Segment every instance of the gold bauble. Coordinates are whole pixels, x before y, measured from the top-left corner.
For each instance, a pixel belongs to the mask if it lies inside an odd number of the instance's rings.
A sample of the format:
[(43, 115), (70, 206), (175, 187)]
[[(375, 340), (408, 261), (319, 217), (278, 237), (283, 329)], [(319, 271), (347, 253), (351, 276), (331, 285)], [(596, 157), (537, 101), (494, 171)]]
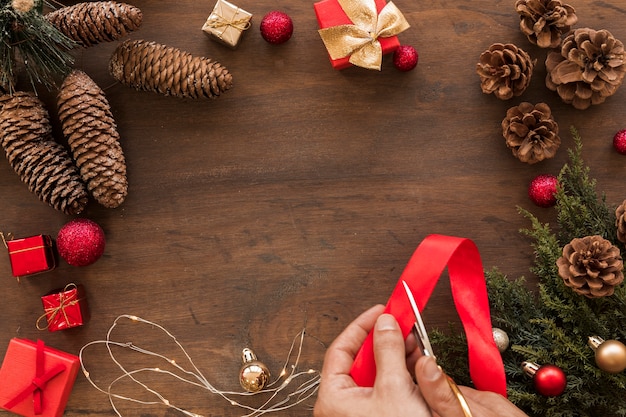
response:
[(492, 330), (493, 337), (497, 347), (501, 354), (508, 349), (510, 341), (508, 336), (506, 332), (499, 328), (494, 327)]
[(595, 351), (595, 360), (598, 367), (605, 372), (616, 374), (622, 372), (626, 367), (626, 345), (619, 341), (615, 340), (604, 340), (597, 336), (589, 337), (589, 344)]
[(259, 361), (254, 353), (251, 349), (245, 348), (242, 352), (242, 358), (243, 364), (239, 373), (239, 380), (242, 387), (249, 392), (257, 392), (262, 390), (266, 385), (270, 378), (270, 372), (266, 365)]

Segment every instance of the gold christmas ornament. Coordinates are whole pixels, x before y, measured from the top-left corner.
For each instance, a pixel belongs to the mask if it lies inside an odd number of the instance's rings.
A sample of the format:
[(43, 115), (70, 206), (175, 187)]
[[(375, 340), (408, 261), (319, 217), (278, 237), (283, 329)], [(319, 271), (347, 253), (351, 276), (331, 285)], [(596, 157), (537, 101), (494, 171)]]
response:
[(609, 241), (598, 235), (574, 239), (563, 248), (562, 255), (557, 261), (558, 273), (566, 285), (571, 288), (577, 293), (589, 298), (595, 298), (613, 295), (616, 286), (622, 283), (624, 279), (623, 268), (623, 262), (619, 248), (615, 246)]
[(626, 345), (619, 341), (615, 340), (605, 340), (598, 336), (592, 336), (588, 338), (588, 344), (595, 352), (595, 360), (598, 367), (605, 372), (616, 374), (622, 372), (626, 367)]
[(499, 328), (494, 327), (492, 330), (493, 337), (497, 347), (501, 354), (508, 349), (510, 341), (508, 336), (506, 332)]
[(242, 387), (249, 392), (257, 392), (262, 390), (268, 382), (270, 378), (270, 372), (266, 365), (259, 361), (258, 360), (254, 352), (248, 348), (242, 350), (242, 358), (243, 364), (239, 373), (239, 380)]

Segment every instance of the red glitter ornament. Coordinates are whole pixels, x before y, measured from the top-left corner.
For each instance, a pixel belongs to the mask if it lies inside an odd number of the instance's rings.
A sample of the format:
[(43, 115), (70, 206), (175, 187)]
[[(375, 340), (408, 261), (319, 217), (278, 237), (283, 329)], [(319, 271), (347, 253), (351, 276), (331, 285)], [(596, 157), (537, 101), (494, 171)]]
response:
[(532, 377), (536, 389), (541, 395), (551, 397), (558, 396), (562, 394), (566, 388), (567, 380), (566, 376), (563, 370), (557, 366), (548, 364), (540, 366), (532, 362), (524, 362), (522, 365), (523, 370), (527, 375)]
[(531, 182), (528, 189), (528, 194), (530, 198), (537, 206), (546, 208), (554, 206), (556, 203), (556, 195), (558, 183), (557, 177), (547, 174), (543, 174), (534, 178)]
[(418, 62), (418, 54), (415, 48), (411, 46), (407, 45), (402, 45), (396, 49), (393, 55), (393, 61), (394, 65), (399, 71), (406, 72), (411, 70), (415, 68)]
[(279, 11), (271, 11), (264, 16), (260, 24), (260, 29), (262, 37), (269, 43), (274, 44), (281, 44), (289, 40), (293, 33), (293, 23), (290, 17), (286, 13)]
[(60, 256), (69, 264), (75, 266), (86, 266), (91, 264), (98, 260), (103, 254), (105, 247), (105, 236), (101, 227), (96, 222), (82, 218), (73, 220), (65, 224), (59, 231), (57, 237), (57, 248)]
[(622, 129), (616, 133), (613, 139), (613, 145), (616, 151), (621, 154), (626, 155), (626, 129)]

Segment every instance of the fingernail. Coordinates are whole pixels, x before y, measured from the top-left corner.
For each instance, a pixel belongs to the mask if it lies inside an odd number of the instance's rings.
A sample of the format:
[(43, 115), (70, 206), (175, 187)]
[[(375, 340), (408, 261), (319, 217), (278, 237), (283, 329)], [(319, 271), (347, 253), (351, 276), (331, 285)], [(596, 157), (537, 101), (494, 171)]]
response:
[(377, 320), (376, 325), (376, 329), (379, 331), (396, 330), (399, 328), (397, 322), (393, 316), (389, 314), (382, 314)]
[(439, 378), (442, 374), (442, 370), (440, 366), (439, 367), (433, 357), (428, 357), (425, 359), (425, 363), (423, 367), (423, 374), (426, 379), (433, 381)]

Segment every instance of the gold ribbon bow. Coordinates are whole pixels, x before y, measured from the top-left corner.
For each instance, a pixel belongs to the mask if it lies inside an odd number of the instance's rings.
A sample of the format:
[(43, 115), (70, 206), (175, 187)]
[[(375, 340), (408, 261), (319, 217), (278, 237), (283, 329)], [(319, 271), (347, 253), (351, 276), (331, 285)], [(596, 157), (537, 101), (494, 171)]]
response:
[(322, 29), (318, 31), (333, 61), (350, 55), (349, 62), (354, 65), (369, 69), (381, 70), (382, 56), (382, 49), (378, 37), (389, 37), (394, 36), (405, 30), (410, 26), (398, 8), (391, 2), (387, 3), (378, 15), (375, 0), (337, 0), (343, 10), (353, 24), (340, 25)]
[[(78, 294), (74, 293), (70, 295), (66, 298), (65, 293), (71, 290), (77, 289), (77, 287), (74, 283), (70, 283), (63, 289), (59, 296), (59, 305), (55, 307), (51, 307), (45, 308), (44, 314), (39, 317), (36, 323), (37, 330), (44, 330), (48, 328), (52, 322), (54, 323), (58, 314), (62, 314), (64, 322), (69, 325), (71, 324), (70, 319), (67, 315), (65, 308), (77, 304), (80, 300), (76, 298)], [(40, 322), (48, 317), (46, 326), (41, 326)]]

